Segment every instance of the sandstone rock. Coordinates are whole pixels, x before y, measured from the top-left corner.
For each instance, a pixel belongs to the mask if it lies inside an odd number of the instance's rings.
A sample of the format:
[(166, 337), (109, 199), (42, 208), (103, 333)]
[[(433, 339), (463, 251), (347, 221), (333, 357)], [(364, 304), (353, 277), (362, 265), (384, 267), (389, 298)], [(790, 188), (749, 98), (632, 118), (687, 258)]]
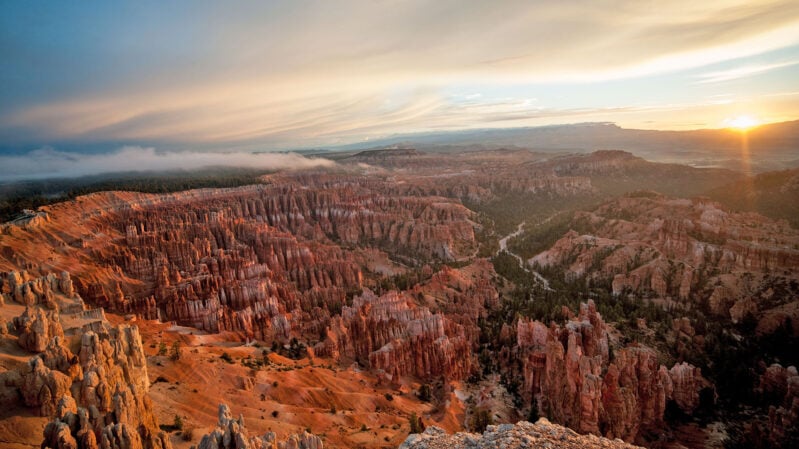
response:
[(488, 317), (488, 311), (499, 304), (499, 294), (494, 281), (497, 275), (491, 263), (486, 259), (478, 259), (468, 265), (457, 269), (444, 265), (439, 272), (433, 273), (427, 281), (413, 286), (412, 291), (408, 293), (417, 300), (418, 304), (427, 307), (433, 312), (442, 313), (450, 320), (462, 326), (473, 347), (477, 348), (480, 331), (479, 324), (480, 319)]
[(61, 449), (168, 449), (172, 447), (164, 433), (162, 432), (154, 438), (145, 431), (143, 437), (140, 431), (125, 422), (112, 423), (105, 425), (91, 412), (83, 408), (74, 408), (74, 400), (70, 405), (66, 406), (63, 411), (59, 411), (59, 415), (45, 427), (42, 448)]
[[(19, 333), (19, 345), (38, 354), (18, 369), (0, 373), (3, 393), (0, 397), (3, 405), (35, 407), (39, 415), (52, 418), (44, 430), (42, 448), (102, 449), (170, 449), (169, 439), (158, 428), (148, 394), (149, 382), (144, 352), (138, 328), (124, 325), (115, 327), (106, 322), (102, 310), (85, 311), (80, 297), (75, 293), (71, 277), (66, 273), (33, 277), (24, 272), (14, 272), (0, 275), (2, 292), (28, 305), (22, 315), (14, 319), (15, 328)], [(70, 335), (81, 331), (78, 354), (74, 354), (70, 349), (62, 327), (58, 307), (67, 309)], [(39, 305), (53, 308), (47, 310)]]
[(103, 449), (136, 449), (144, 447), (139, 434), (135, 429), (130, 427), (127, 423), (118, 423), (109, 425), (103, 428), (100, 439), (100, 447)]
[(581, 435), (571, 430), (552, 423), (542, 418), (534, 424), (523, 421), (514, 424), (490, 425), (483, 434), (459, 433), (448, 436), (443, 430), (433, 426), (429, 427), (421, 434), (412, 434), (400, 445), (400, 449), (482, 449), (505, 448), (509, 449), (534, 448), (560, 448), (564, 449), (593, 448), (620, 449), (633, 449), (638, 447), (616, 440), (612, 440), (590, 435)]
[(788, 379), (799, 374), (794, 366), (786, 368), (776, 363), (769, 366), (760, 378), (760, 390), (763, 394), (773, 396), (782, 399), (788, 392)]
[(38, 307), (27, 307), (25, 311), (21, 316), (14, 318), (14, 325), (19, 334), (18, 342), (21, 347), (32, 352), (40, 352), (44, 351), (51, 339), (57, 337), (63, 337), (64, 333), (59, 320), (59, 314), (55, 310), (47, 312), (43, 309)]
[(643, 430), (652, 430), (663, 425), (663, 417), (667, 401), (673, 395), (673, 385), (665, 367), (658, 365), (656, 353), (652, 349), (641, 347), (630, 347), (619, 350), (614, 361), (609, 367), (603, 381), (603, 399), (605, 415), (603, 419), (606, 429), (606, 436), (631, 441)]
[(591, 212), (578, 212), (573, 223), (591, 231), (582, 235), (573, 231), (566, 234), (549, 249), (537, 255), (530, 261), (544, 266), (563, 265), (569, 276), (611, 281), (614, 294), (631, 292), (655, 295), (662, 298), (706, 299), (713, 313), (725, 316), (733, 313), (739, 322), (746, 314), (757, 312), (757, 300), (746, 293), (768, 288), (767, 273), (781, 272), (792, 278), (791, 272), (799, 263), (799, 234), (786, 224), (753, 214), (726, 212), (719, 204), (703, 199), (674, 199), (653, 193), (649, 195), (632, 195), (609, 201)]
[(352, 307), (344, 306), (341, 317), (336, 317), (327, 331), (327, 338), (315, 350), (315, 354), (363, 361), (373, 369), (386, 371), (393, 378), (410, 375), (428, 379), (439, 376), (449, 380), (462, 379), (470, 373), (472, 361), (470, 341), (465, 334), (463, 327), (452, 322), (443, 315), (431, 313), (427, 308), (419, 307), (406, 295), (393, 291), (378, 297), (368, 290), (354, 299)]
[(92, 446), (86, 445), (79, 446), (78, 442), (73, 436), (70, 428), (68, 424), (54, 421), (47, 424), (44, 433), (44, 440), (42, 444), (42, 448), (61, 449), (77, 449), (80, 447), (83, 449), (97, 449), (96, 440)]
[(18, 405), (23, 400), (20, 389), (23, 384), (23, 379), (20, 371), (25, 371), (23, 370), (7, 370), (0, 373), (0, 406), (6, 409), (10, 409)]
[(43, 352), (39, 356), (46, 366), (52, 370), (56, 370), (69, 376), (74, 381), (78, 381), (83, 375), (83, 368), (79, 362), (78, 357), (71, 352), (64, 342), (64, 338), (58, 336), (51, 339), (49, 343)]
[(736, 301), (735, 303), (730, 309), (730, 318), (733, 323), (740, 323), (748, 314), (754, 317), (757, 312), (757, 303), (750, 298), (746, 298)]
[(60, 296), (69, 299), (77, 299), (69, 272), (62, 272), (58, 275), (52, 273), (39, 277), (32, 276), (27, 271), (12, 271), (5, 273), (0, 273), (0, 295), (17, 303), (30, 306), (43, 305), (53, 309), (56, 303), (56, 297)]
[(53, 338), (42, 353), (31, 359), (15, 383), (26, 405), (37, 407), (41, 416), (52, 416), (53, 420), (45, 428), (42, 448), (103, 449), (170, 449), (169, 439), (159, 430), (148, 394), (149, 382), (141, 339), (137, 328), (124, 325), (113, 328), (105, 322), (94, 331), (87, 331), (81, 336), (79, 354), (73, 354), (60, 337)]
[(790, 447), (789, 439), (791, 438), (795, 441), (797, 429), (799, 425), (799, 372), (796, 367), (792, 366), (785, 368), (778, 364), (772, 364), (760, 378), (760, 389), (766, 399), (770, 401), (776, 401), (776, 405), (769, 406), (767, 439), (775, 447)]
[(274, 433), (270, 432), (260, 437), (249, 437), (242, 418), (234, 418), (228, 406), (220, 403), (219, 410), (219, 419), (215, 429), (201, 438), (198, 449), (323, 449), (323, 443), (320, 438), (307, 432), (297, 435), (291, 435), (283, 442), (278, 441)]
[[(102, 245), (81, 244), (68, 250), (75, 261), (79, 281), (73, 283), (65, 273), (37, 282), (23, 272), (14, 272), (2, 278), (2, 292), (20, 303), (33, 303), (48, 299), (48, 290), (67, 297), (77, 290), (90, 302), (123, 314), (134, 314), (149, 319), (171, 320), (210, 332), (230, 331), (243, 333), (244, 338), (285, 342), (292, 338), (317, 338), (345, 302), (347, 293), (361, 289), (364, 276), (352, 253), (339, 245), (389, 250), (410, 261), (437, 258), (449, 260), (473, 254), (475, 248), (473, 213), (455, 200), (432, 195), (423, 196), (390, 180), (348, 174), (316, 173), (288, 173), (273, 176), (268, 184), (228, 189), (207, 189), (159, 195), (112, 192), (95, 193), (71, 202), (47, 207), (53, 218), (24, 243), (29, 246), (44, 246), (49, 240), (64, 239), (63, 230), (50, 227), (70, 222), (70, 236), (85, 242), (93, 235), (103, 235)], [(12, 257), (16, 264), (35, 263), (26, 256), (27, 251), (17, 251)]]
[(238, 389), (239, 388), (245, 391), (250, 391), (253, 389), (254, 385), (253, 380), (251, 377), (247, 376), (237, 376)]
[[(317, 436), (306, 431), (303, 431), (303, 433), (290, 435), (283, 443), (276, 440), (276, 436), (271, 432), (265, 435), (262, 439), (266, 445), (265, 448), (274, 449), (323, 449), (324, 446), (322, 440)], [(269, 446), (269, 441), (272, 441), (272, 446)]]
[(684, 336), (688, 338), (692, 338), (696, 335), (696, 331), (692, 325), (690, 319), (686, 317), (680, 318), (675, 318), (672, 323), (672, 329), (679, 335)]
[(51, 416), (56, 412), (59, 399), (68, 393), (73, 381), (66, 375), (60, 372), (49, 369), (44, 363), (40, 357), (36, 356), (29, 361), (24, 368), (21, 374), (22, 384), (19, 386), (25, 405), (39, 408), (38, 409), (40, 416)]
[(701, 375), (699, 369), (687, 364), (676, 365), (671, 371), (658, 364), (656, 351), (642, 346), (632, 346), (616, 350), (611, 362), (608, 329), (592, 302), (581, 305), (579, 315), (562, 326), (547, 327), (541, 322), (519, 320), (517, 328), (517, 346), (523, 365), (523, 397), (532, 397), (538, 409), (556, 421), (577, 430), (632, 441), (644, 430), (655, 430), (662, 426), (667, 401), (672, 400), (689, 413), (699, 405), (700, 390), (710, 385)]
[(570, 322), (562, 329), (548, 329), (540, 323), (519, 320), (517, 340), (524, 366), (523, 371), (524, 378), (523, 389), (528, 397), (535, 397), (540, 410), (545, 410), (557, 421), (584, 432), (599, 433), (599, 414), (601, 406), (601, 369), (609, 357), (609, 346), (605, 327), (592, 302), (581, 307), (580, 316)]
[(703, 388), (712, 388), (712, 386), (707, 380), (702, 377), (700, 369), (684, 362), (674, 365), (669, 371), (669, 375), (671, 379), (673, 387), (673, 393), (671, 396), (679, 407), (685, 412), (690, 415), (700, 404), (700, 393)]

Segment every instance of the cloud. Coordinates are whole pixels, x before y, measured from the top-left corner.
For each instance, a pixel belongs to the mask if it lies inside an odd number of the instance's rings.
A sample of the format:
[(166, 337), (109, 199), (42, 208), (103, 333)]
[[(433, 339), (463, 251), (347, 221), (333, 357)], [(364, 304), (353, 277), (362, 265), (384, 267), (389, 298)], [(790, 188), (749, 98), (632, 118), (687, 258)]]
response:
[[(9, 143), (110, 141), (206, 144), (218, 148), (246, 142), (267, 144), (272, 147), (332, 144), (367, 138), (378, 133), (423, 131), (441, 124), (430, 124), (430, 114), (440, 110), (445, 99), (438, 93), (453, 85), (508, 86), (541, 83), (570, 95), (568, 83), (585, 83), (666, 74), (785, 48), (799, 43), (799, 1), (785, 0), (573, 1), (528, 1), (487, 2), (472, 0), (339, 2), (299, 1), (285, 2), (193, 3), (191, 8), (130, 8), (121, 14), (113, 7), (86, 8), (63, 6), (42, 21), (38, 9), (26, 20), (18, 14), (6, 14), (8, 23), (0, 21), (0, 46), (13, 55), (3, 61), (0, 82), (7, 98), (0, 98), (0, 142)], [(455, 127), (480, 122), (479, 116), (449, 121)], [(619, 101), (636, 102), (635, 94), (618, 88)], [(488, 94), (467, 99), (479, 103), (491, 102)], [(400, 91), (400, 103), (389, 101)]]
[(799, 64), (799, 61), (789, 61), (767, 64), (749, 65), (722, 71), (718, 71), (706, 73), (696, 76), (701, 79), (696, 82), (700, 84), (711, 83), (716, 83), (734, 80), (761, 74), (774, 70)]
[(0, 155), (0, 181), (8, 181), (62, 177), (72, 177), (115, 172), (145, 171), (188, 170), (210, 167), (240, 167), (266, 169), (294, 169), (335, 166), (334, 162), (325, 159), (308, 158), (292, 153), (196, 152), (158, 152), (153, 148), (131, 147), (122, 148), (115, 152), (100, 154), (86, 154), (60, 151), (50, 148), (42, 148), (23, 155), (5, 156)]

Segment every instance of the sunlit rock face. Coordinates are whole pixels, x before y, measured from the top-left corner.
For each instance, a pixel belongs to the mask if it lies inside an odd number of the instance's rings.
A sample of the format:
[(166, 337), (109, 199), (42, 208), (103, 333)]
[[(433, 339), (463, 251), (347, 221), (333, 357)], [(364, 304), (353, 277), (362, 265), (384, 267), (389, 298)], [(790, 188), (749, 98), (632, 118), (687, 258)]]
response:
[(43, 352), (52, 338), (63, 337), (63, 330), (59, 321), (59, 316), (57, 310), (47, 311), (38, 307), (27, 307), (24, 314), (14, 319), (14, 326), (19, 333), (18, 344), (23, 348), (31, 352)]
[(387, 373), (393, 379), (410, 375), (426, 379), (441, 376), (450, 381), (465, 378), (472, 370), (471, 341), (463, 327), (449, 320), (444, 314), (432, 314), (426, 307), (419, 307), (406, 295), (392, 291), (379, 297), (367, 291), (354, 299), (352, 307), (345, 306), (340, 317), (336, 317), (327, 331), (327, 337), (316, 349), (317, 354), (362, 361), (372, 368)]
[(64, 271), (59, 274), (49, 273), (44, 276), (36, 276), (25, 271), (11, 271), (4, 273), (0, 273), (0, 292), (3, 302), (11, 302), (31, 306), (39, 304), (54, 309), (59, 298), (73, 299), (77, 297), (70, 274)]
[(67, 313), (70, 326), (62, 329), (63, 319), (56, 309), (47, 312), (38, 306), (28, 306), (22, 315), (14, 319), (19, 345), (26, 350), (36, 354), (20, 367), (0, 373), (0, 381), (8, 391), (1, 396), (4, 406), (11, 408), (26, 407), (40, 416), (53, 419), (44, 428), (42, 447), (57, 449), (90, 449), (97, 448), (120, 449), (167, 449), (171, 447), (167, 438), (159, 429), (148, 393), (150, 384), (139, 328), (125, 325), (111, 326), (103, 317), (83, 312)]
[(217, 427), (209, 433), (201, 437), (198, 449), (323, 449), (324, 445), (321, 438), (306, 431), (300, 434), (291, 435), (285, 440), (279, 442), (274, 432), (269, 432), (261, 436), (249, 436), (244, 421), (243, 417), (234, 418), (232, 412), (226, 404), (220, 404), (218, 413), (219, 417)]
[(71, 388), (77, 393), (75, 397), (61, 396), (56, 407), (56, 418), (45, 427), (43, 447), (65, 447), (64, 442), (70, 434), (76, 439), (79, 448), (139, 448), (166, 449), (171, 447), (168, 439), (158, 428), (149, 396), (149, 380), (140, 336), (136, 327), (122, 326), (108, 329), (108, 334), (90, 332), (83, 333), (78, 361), (83, 375)]
[[(284, 340), (297, 336), (320, 335), (346, 302), (346, 297), (362, 289), (364, 276), (359, 248), (391, 252), (403, 261), (452, 260), (472, 255), (476, 249), (473, 213), (454, 200), (441, 197), (410, 195), (383, 178), (372, 179), (355, 175), (299, 174), (268, 177), (267, 184), (230, 189), (207, 189), (160, 195), (148, 195), (123, 192), (100, 193), (50, 207), (51, 222), (35, 229), (9, 228), (8, 250), (3, 265), (27, 266), (36, 262), (33, 253), (59, 247), (59, 260), (77, 270), (76, 288), (87, 301), (121, 313), (136, 314), (144, 318), (170, 320), (210, 332), (234, 331), (249, 339)], [(27, 303), (47, 300), (47, 286), (61, 281), (57, 278), (40, 288), (13, 277), (3, 281), (5, 295)]]

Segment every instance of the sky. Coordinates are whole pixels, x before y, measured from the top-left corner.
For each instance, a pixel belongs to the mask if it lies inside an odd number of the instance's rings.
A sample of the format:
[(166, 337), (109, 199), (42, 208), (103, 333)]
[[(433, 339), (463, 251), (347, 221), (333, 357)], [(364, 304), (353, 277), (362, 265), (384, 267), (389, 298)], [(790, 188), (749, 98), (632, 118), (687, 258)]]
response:
[(514, 127), (601, 121), (631, 128), (658, 129), (721, 128), (743, 114), (764, 123), (799, 119), (799, 3), (795, 0), (665, 1), (629, 0), (607, 1), (448, 1), (205, 1), (65, 2), (0, 0), (0, 152), (8, 154), (69, 152), (102, 153), (136, 146), (151, 151), (254, 151), (325, 147), (362, 142), (396, 134), (467, 129)]

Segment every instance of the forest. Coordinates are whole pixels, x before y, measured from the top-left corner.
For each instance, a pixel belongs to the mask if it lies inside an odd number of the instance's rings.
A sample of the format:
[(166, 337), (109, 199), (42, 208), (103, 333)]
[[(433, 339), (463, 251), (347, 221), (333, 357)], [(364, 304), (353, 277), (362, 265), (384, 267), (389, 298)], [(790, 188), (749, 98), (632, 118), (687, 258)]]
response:
[(269, 172), (261, 169), (219, 167), (188, 171), (135, 172), (112, 173), (74, 178), (66, 178), (12, 182), (0, 185), (0, 222), (5, 222), (13, 219), (25, 209), (35, 210), (41, 206), (73, 199), (79, 196), (102, 191), (133, 191), (145, 193), (166, 193), (201, 188), (224, 188), (259, 183), (259, 177)]

